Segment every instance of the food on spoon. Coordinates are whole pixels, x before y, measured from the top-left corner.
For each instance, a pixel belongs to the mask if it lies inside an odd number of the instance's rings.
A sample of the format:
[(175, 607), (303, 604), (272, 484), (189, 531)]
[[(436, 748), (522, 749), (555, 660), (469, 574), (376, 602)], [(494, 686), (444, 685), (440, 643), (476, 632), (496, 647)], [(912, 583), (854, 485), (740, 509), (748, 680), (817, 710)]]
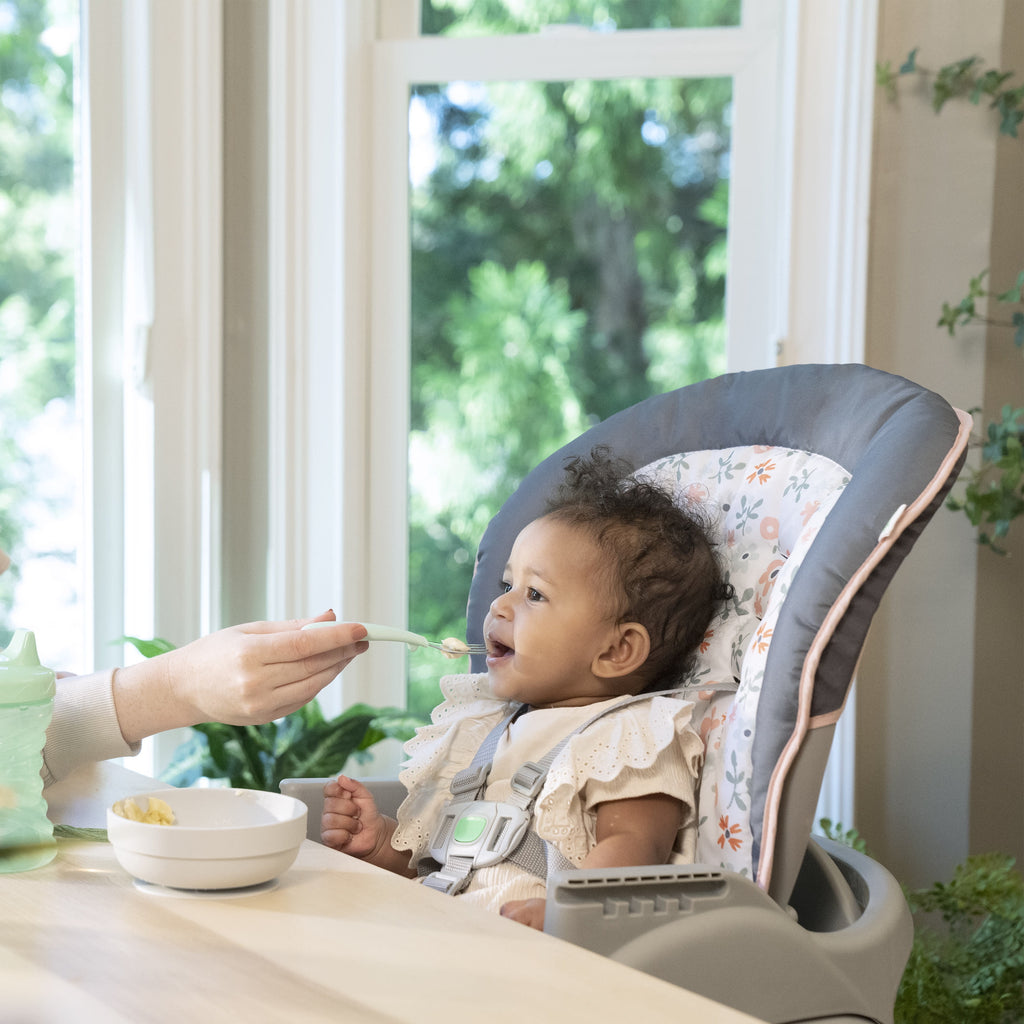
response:
[(163, 825), (172, 825), (176, 823), (174, 813), (168, 804), (160, 798), (149, 797), (146, 810), (142, 809), (134, 798), (129, 797), (115, 802), (112, 807), (114, 813), (129, 820), (145, 823)]
[(462, 657), (469, 652), (468, 645), (463, 641), (454, 637), (449, 637), (442, 641), (443, 652), (447, 658), (456, 659)]

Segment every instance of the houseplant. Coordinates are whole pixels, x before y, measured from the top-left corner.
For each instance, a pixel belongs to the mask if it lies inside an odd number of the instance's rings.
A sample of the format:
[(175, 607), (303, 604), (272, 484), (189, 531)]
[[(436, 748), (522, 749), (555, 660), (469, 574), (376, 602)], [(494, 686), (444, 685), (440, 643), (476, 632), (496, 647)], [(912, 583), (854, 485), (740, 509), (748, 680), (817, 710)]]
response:
[[(914, 920), (913, 944), (895, 1001), (894, 1018), (897, 1024), (1016, 1024), (1024, 1018), (1024, 882), (1012, 858), (1001, 853), (971, 856), (955, 868), (951, 879), (922, 889), (903, 889)], [(847, 829), (823, 817), (818, 826), (826, 837), (868, 854), (867, 844), (856, 829)]]
[(900, 1024), (1013, 1024), (1024, 1019), (1024, 883), (1011, 858), (1001, 854), (970, 856), (956, 868), (950, 881), (906, 893), (915, 921), (914, 942), (897, 997), (894, 1019)]

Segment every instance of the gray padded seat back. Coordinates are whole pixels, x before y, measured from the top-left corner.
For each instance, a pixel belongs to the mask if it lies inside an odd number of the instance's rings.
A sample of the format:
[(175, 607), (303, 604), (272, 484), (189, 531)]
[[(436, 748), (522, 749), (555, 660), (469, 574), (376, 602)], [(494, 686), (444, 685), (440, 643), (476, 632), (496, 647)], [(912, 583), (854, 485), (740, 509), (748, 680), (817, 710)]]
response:
[[(765, 446), (823, 455), (843, 469), (849, 478), (825, 517), (788, 585), (765, 662), (752, 738), (749, 821), (751, 875), (777, 899), (786, 900), (792, 877), (770, 886), (775, 850), (783, 841), (802, 850), (808, 835), (780, 837), (780, 817), (789, 771), (812, 729), (832, 725), (843, 707), (872, 616), (889, 581), (955, 479), (966, 450), (969, 420), (937, 395), (905, 379), (855, 364), (798, 366), (727, 375), (646, 400), (597, 425), (533, 469), (493, 519), (482, 540), (468, 606), (468, 641), (479, 642), (487, 609), (500, 590), (503, 570), (515, 536), (526, 523), (543, 513), (546, 497), (561, 481), (566, 458), (605, 444), (637, 469), (676, 454)], [(799, 819), (809, 828), (814, 804)], [(473, 662), (473, 671), (486, 670), (481, 657)]]

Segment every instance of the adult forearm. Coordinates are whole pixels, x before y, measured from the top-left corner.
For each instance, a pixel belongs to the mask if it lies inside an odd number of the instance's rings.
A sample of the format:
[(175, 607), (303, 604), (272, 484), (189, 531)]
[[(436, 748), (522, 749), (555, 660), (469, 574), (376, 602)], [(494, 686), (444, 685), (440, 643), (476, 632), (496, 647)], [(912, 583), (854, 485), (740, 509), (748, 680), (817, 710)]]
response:
[(197, 709), (182, 699), (173, 686), (171, 678), (175, 651), (116, 670), (113, 682), (113, 698), (120, 730), (127, 743), (137, 743), (146, 737), (170, 729), (194, 725), (200, 721)]

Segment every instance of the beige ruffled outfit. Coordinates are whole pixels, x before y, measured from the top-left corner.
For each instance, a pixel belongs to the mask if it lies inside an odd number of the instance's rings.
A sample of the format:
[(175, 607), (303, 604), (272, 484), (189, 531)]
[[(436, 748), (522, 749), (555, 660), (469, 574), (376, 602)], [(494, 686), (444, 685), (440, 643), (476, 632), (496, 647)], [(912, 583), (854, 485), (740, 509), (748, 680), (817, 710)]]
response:
[[(703, 755), (702, 742), (691, 724), (694, 703), (669, 694), (657, 694), (609, 713), (569, 741), (554, 762), (535, 806), (534, 829), (573, 863), (579, 864), (595, 844), (596, 807), (603, 802), (660, 793), (676, 797), (686, 806), (671, 860), (672, 864), (693, 862), (696, 838), (696, 791)], [(515, 706), (492, 695), (487, 674), (446, 676), (440, 683), (444, 700), (433, 712), (431, 725), (421, 728), (404, 748), (408, 757), (399, 776), (409, 794), (398, 811), (398, 827), (391, 842), (396, 849), (412, 851), (412, 865), (428, 855), (429, 833), (448, 797), (453, 775), (468, 766), (489, 732)], [(618, 698), (587, 706), (533, 710), (509, 725), (495, 752), (485, 798), (491, 800), (507, 800), (512, 775), (525, 762), (542, 758), (563, 738), (602, 709), (622, 700)], [(496, 911), (508, 900), (545, 896), (545, 882), (507, 862), (476, 871), (462, 899)]]

